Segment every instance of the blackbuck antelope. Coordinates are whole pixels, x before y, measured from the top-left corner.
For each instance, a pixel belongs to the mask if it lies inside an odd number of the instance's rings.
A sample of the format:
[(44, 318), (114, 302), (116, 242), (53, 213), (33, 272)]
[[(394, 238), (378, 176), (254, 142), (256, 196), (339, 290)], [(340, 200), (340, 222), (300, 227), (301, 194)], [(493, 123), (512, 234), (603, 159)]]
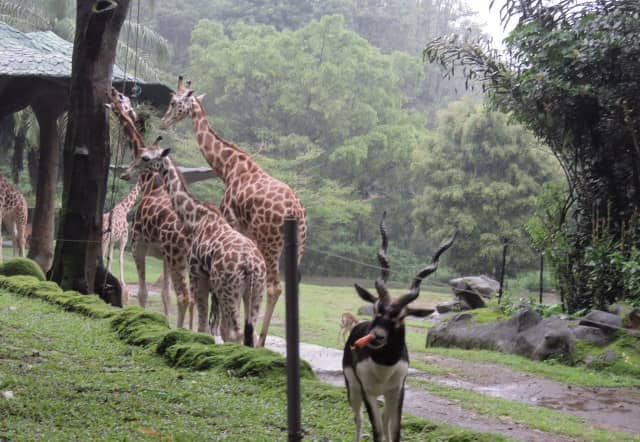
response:
[(340, 321), (340, 329), (338, 333), (338, 343), (343, 343), (346, 339), (355, 325), (356, 325), (361, 321), (355, 316), (349, 312), (345, 312), (341, 314)]
[[(416, 274), (407, 293), (394, 299), (390, 295), (386, 287), (390, 269), (386, 255), (388, 243), (385, 222), (385, 214), (383, 214), (380, 229), (382, 244), (377, 256), (381, 269), (381, 276), (374, 282), (378, 297), (355, 283), (355, 289), (362, 299), (373, 304), (374, 320), (361, 322), (353, 328), (345, 345), (342, 364), (349, 402), (353, 410), (356, 428), (356, 442), (360, 442), (362, 422), (361, 406), (364, 402), (373, 430), (373, 438), (375, 442), (385, 440), (395, 442), (400, 440), (402, 411), (405, 381), (408, 371), (409, 359), (405, 339), (405, 331), (404, 318), (408, 315), (423, 317), (431, 314), (432, 310), (412, 308), (408, 305), (418, 298), (421, 281), (437, 270), (440, 255), (453, 244), (456, 234), (436, 251), (430, 264)], [(381, 415), (376, 402), (379, 396), (384, 396), (384, 407)]]

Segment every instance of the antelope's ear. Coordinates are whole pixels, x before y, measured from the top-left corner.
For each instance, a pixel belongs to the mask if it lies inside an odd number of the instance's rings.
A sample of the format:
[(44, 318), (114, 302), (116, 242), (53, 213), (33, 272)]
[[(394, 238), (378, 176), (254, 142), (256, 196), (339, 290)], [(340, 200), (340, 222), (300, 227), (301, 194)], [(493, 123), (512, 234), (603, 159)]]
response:
[(373, 303), (377, 302), (378, 298), (373, 295), (367, 290), (357, 284), (354, 284), (356, 291), (361, 298), (365, 301), (370, 302), (368, 303)]
[(165, 157), (168, 156), (171, 150), (171, 148), (164, 148), (161, 153), (161, 157)]
[(431, 309), (411, 308), (407, 307), (406, 310), (406, 315), (409, 316), (422, 317), (426, 317), (434, 313), (435, 309)]

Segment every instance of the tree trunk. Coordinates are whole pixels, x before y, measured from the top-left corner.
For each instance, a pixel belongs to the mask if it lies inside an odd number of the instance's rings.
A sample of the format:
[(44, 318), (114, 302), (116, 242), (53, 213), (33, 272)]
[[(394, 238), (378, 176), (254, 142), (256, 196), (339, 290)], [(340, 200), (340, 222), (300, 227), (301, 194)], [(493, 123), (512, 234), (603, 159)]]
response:
[(95, 0), (91, 1), (77, 0), (76, 31), (73, 54), (68, 125), (64, 148), (64, 177), (61, 214), (51, 278), (65, 289), (74, 289), (86, 294), (93, 291), (96, 267), (101, 260), (102, 218), (110, 155), (108, 117), (105, 102), (106, 95), (110, 88), (118, 36), (128, 10), (129, 0)]
[(29, 248), (28, 257), (36, 261), (45, 272), (50, 269), (53, 257), (54, 245), (56, 190), (59, 164), (59, 143), (57, 135), (57, 119), (64, 109), (65, 102), (58, 97), (48, 97), (44, 96), (31, 104), (39, 124), (39, 157), (37, 173), (36, 200), (32, 221), (32, 233)]

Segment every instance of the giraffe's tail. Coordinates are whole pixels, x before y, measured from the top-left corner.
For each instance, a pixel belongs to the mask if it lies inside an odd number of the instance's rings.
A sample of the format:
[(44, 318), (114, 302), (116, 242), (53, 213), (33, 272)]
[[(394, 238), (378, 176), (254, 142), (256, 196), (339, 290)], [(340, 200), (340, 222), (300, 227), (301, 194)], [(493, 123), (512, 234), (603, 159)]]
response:
[(258, 317), (259, 311), (266, 285), (265, 278), (266, 270), (263, 263), (262, 266), (245, 266), (244, 270), (245, 276), (245, 297), (244, 301), (245, 311), (245, 319), (243, 344), (250, 347), (256, 346), (255, 337), (255, 325)]

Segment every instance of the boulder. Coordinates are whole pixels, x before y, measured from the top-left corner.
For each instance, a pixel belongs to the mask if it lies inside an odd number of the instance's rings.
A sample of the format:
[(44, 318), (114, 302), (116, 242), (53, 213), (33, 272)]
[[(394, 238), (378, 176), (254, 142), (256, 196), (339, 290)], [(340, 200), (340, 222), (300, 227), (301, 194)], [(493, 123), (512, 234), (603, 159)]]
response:
[(572, 328), (572, 329), (576, 339), (589, 341), (594, 344), (600, 346), (606, 345), (612, 341), (615, 337), (612, 336), (612, 334), (603, 332), (601, 328), (584, 325), (578, 325)]
[(452, 288), (455, 299), (464, 303), (472, 309), (485, 307), (486, 305), (483, 299), (491, 299), (494, 294), (498, 291), (500, 286), (498, 282), (484, 275), (479, 276), (468, 276), (451, 279), (448, 283)]
[(557, 318), (548, 318), (542, 319), (539, 314), (532, 309), (522, 309), (511, 318), (507, 320), (489, 324), (476, 324), (469, 313), (462, 313), (455, 316), (449, 321), (437, 325), (427, 333), (427, 346), (437, 346), (484, 349), (516, 354), (539, 360), (543, 360), (552, 357), (574, 360), (575, 354), (575, 336), (568, 326), (568, 322)]
[(474, 292), (478, 295), (487, 299), (491, 299), (499, 290), (500, 286), (499, 282), (485, 275), (478, 276), (468, 276), (451, 279), (448, 283), (454, 288), (470, 290)]
[(623, 327), (622, 319), (618, 315), (598, 310), (592, 310), (583, 318), (579, 321), (579, 325), (585, 325), (599, 328), (605, 332), (610, 333), (618, 329)]
[(436, 305), (435, 307), (436, 311), (440, 314), (448, 313), (454, 311), (468, 310), (469, 309), (467, 305), (463, 305), (460, 301), (448, 301)]
[(373, 315), (373, 304), (366, 304), (361, 306), (358, 310), (358, 315), (372, 317)]

